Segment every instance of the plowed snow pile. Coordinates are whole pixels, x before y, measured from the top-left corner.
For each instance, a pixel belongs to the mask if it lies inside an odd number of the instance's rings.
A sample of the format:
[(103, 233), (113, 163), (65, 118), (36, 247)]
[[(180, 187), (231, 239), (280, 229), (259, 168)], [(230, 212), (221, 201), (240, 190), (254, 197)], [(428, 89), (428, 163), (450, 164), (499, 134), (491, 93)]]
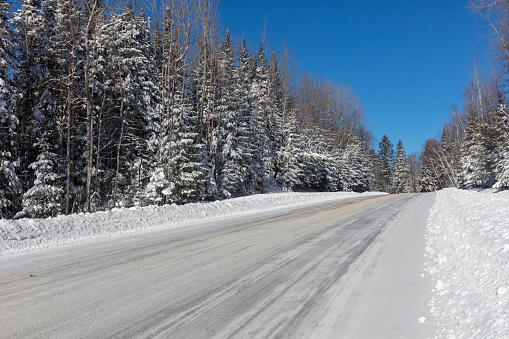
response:
[(64, 244), (106, 237), (110, 237), (143, 230), (161, 228), (173, 228), (185, 226), (193, 222), (207, 221), (236, 215), (265, 212), (278, 209), (330, 201), (336, 201), (356, 198), (369, 195), (379, 195), (384, 193), (350, 193), (346, 192), (332, 193), (313, 193), (279, 192), (280, 193), (261, 194), (207, 203), (195, 203), (183, 205), (151, 206), (141, 208), (115, 209), (110, 211), (87, 214), (64, 215), (53, 218), (41, 219), (0, 220), (0, 254), (12, 253), (53, 247)]
[(435, 286), (430, 303), (431, 311), (437, 317), (440, 329), (438, 335), (442, 337), (455, 338), (508, 338), (509, 332), (509, 191), (496, 192), (495, 190), (469, 191), (454, 189), (446, 189), (439, 192), (430, 213), (426, 237), (428, 261), (427, 265)]

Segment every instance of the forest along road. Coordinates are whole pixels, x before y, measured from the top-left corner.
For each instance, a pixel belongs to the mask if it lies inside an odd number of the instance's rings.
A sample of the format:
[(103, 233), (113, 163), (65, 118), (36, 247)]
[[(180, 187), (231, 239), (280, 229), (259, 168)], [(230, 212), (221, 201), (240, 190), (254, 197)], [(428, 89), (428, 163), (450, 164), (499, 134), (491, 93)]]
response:
[[(356, 199), (244, 218), (238, 217), (194, 225), (176, 230), (160, 230), (0, 258), (0, 338), (340, 338), (425, 337), (433, 335), (435, 324), (426, 313), (429, 288), (427, 279), (423, 278), (425, 222), (435, 194), (407, 194), (364, 197)], [(429, 319), (422, 324), (416, 320), (423, 315)]]

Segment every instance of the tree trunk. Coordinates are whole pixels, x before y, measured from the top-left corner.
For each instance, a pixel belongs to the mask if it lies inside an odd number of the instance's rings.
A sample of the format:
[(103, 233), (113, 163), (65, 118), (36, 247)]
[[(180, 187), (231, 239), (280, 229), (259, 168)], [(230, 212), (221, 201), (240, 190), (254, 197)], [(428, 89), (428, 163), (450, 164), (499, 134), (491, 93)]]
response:
[(86, 121), (87, 131), (86, 146), (87, 168), (86, 191), (86, 211), (90, 212), (91, 195), (92, 169), (93, 147), (93, 133), (92, 110), (92, 97), (91, 85), (89, 77), (90, 64), (91, 60), (91, 48), (92, 26), (98, 11), (97, 9), (98, 5), (98, 0), (95, 0), (89, 15), (87, 23), (85, 39), (85, 45), (86, 61), (84, 75), (86, 94), (86, 114), (87, 118)]
[(117, 147), (116, 166), (116, 170), (114, 187), (113, 198), (113, 207), (117, 206), (116, 205), (116, 202), (118, 185), (118, 181), (120, 162), (120, 153), (124, 130), (124, 121), (123, 116), (124, 104), (124, 100), (123, 91), (122, 89), (121, 100), (120, 115), (121, 125), (121, 129), (118, 143)]

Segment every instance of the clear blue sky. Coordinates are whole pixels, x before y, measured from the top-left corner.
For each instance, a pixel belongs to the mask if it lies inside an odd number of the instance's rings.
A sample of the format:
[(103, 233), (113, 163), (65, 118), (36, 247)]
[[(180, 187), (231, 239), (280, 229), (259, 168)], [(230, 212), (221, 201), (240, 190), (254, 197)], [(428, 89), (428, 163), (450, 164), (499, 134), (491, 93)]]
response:
[(487, 34), (482, 22), (466, 9), (467, 0), (433, 0), (421, 1), (407, 0), (305, 1), (259, 0), (255, 1), (233, 0), (222, 0), (218, 6), (223, 25), (238, 39), (245, 33), (252, 52), (257, 51), (266, 21), (266, 40), (269, 48), (279, 47), (284, 40), (299, 60), (300, 69), (336, 81), (340, 81), (351, 86), (365, 106), (365, 115), (376, 139), (375, 148), (385, 133), (394, 145), (401, 139), (408, 153), (418, 152), (426, 139), (436, 136), (449, 116), (451, 104), (462, 105), (462, 91), (471, 77), (474, 53), (482, 68), (487, 69), (486, 56), (486, 43), (482, 36)]

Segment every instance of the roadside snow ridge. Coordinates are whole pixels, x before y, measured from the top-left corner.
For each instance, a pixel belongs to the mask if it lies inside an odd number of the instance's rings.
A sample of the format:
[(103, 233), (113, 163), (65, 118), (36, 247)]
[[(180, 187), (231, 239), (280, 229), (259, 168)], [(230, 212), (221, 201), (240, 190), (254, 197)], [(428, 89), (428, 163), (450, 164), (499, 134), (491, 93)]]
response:
[(353, 193), (349, 192), (317, 193), (276, 192), (278, 193), (262, 194), (206, 203), (193, 203), (179, 206), (175, 205), (137, 207), (125, 209), (117, 208), (109, 211), (87, 214), (83, 213), (66, 216), (62, 215), (54, 218), (40, 219), (0, 220), (0, 255), (25, 251), (43, 249), (71, 243), (106, 237), (111, 237), (138, 231), (161, 228), (174, 228), (188, 225), (193, 222), (199, 222), (236, 215), (261, 212), (301, 205), (348, 199), (369, 195), (379, 195), (384, 193)]
[(428, 261), (427, 268), (435, 281), (435, 285), (430, 302), (431, 311), (436, 315), (440, 326), (439, 336), (455, 338), (507, 338), (509, 334), (509, 244), (509, 191), (498, 192), (493, 190), (475, 191), (465, 191), (451, 188), (440, 191), (430, 212), (426, 237)]

